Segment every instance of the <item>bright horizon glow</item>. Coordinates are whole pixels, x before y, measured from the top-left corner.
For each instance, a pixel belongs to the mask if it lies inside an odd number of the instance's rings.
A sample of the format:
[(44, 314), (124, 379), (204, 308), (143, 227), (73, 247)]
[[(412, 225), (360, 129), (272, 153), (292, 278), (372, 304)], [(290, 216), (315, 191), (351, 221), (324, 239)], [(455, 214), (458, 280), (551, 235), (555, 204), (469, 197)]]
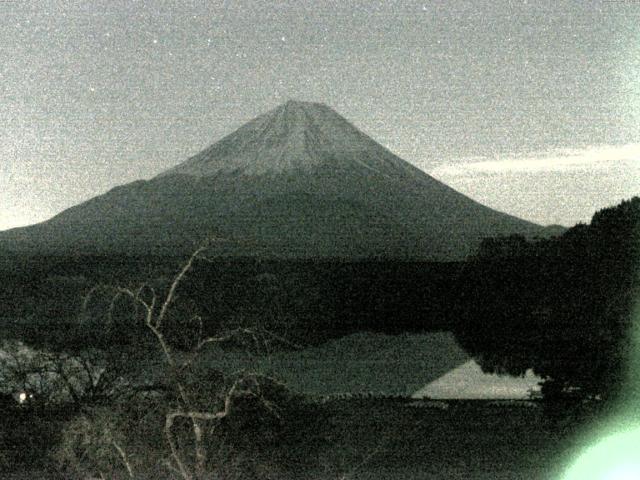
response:
[(12, 214), (12, 212), (7, 212), (0, 214), (0, 231), (33, 225), (45, 221), (56, 214), (36, 213), (30, 215), (27, 213), (16, 212), (16, 214)]

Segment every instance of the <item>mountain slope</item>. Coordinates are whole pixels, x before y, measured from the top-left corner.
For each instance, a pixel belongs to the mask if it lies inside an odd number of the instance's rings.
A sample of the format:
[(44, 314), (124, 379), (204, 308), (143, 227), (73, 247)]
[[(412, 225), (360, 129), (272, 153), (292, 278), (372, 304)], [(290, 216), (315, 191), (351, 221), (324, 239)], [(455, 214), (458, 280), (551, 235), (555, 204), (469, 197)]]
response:
[(208, 236), (224, 237), (229, 241), (218, 244), (218, 252), (227, 255), (259, 255), (290, 258), (366, 258), (377, 257), (448, 260), (461, 258), (474, 251), (482, 237), (518, 233), (530, 236), (542, 232), (541, 227), (485, 207), (455, 191), (399, 158), (364, 134), (330, 108), (320, 104), (289, 102), (258, 117), (185, 162), (148, 181), (139, 181), (119, 187), (72, 208), (41, 224), (0, 233), (0, 245), (6, 249), (57, 252), (184, 253)]

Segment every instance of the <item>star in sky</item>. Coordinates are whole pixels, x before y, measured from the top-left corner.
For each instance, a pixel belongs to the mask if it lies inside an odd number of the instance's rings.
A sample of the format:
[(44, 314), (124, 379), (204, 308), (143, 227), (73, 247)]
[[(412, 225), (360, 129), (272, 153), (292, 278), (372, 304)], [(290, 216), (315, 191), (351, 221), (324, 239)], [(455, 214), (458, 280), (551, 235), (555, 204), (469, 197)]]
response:
[[(10, 217), (0, 210), (0, 229), (41, 220), (120, 184), (150, 177), (184, 160), (258, 115), (291, 98), (325, 103), (405, 160), (432, 174), (439, 164), (462, 165), (472, 157), (510, 159), (526, 155), (534, 159), (547, 150), (577, 149), (584, 152), (640, 144), (640, 83), (636, 81), (640, 65), (640, 8), (627, 8), (616, 3), (546, 2), (395, 2), (284, 0), (275, 3), (237, 0), (215, 4), (188, 0), (131, 2), (0, 2), (2, 61), (0, 65), (0, 161), (21, 175), (0, 177), (0, 204), (9, 205)], [(536, 211), (525, 211), (521, 191), (506, 186), (503, 173), (483, 173), (482, 182), (449, 173), (446, 182), (493, 207), (540, 223), (581, 221), (589, 211), (615, 203), (630, 192), (633, 162), (626, 162), (624, 173), (608, 175), (607, 188), (601, 188), (604, 177), (557, 170), (538, 174), (547, 179), (526, 192), (535, 199)], [(511, 185), (530, 185), (532, 172), (509, 172)], [(559, 200), (557, 190), (583, 192), (580, 203), (571, 195)]]

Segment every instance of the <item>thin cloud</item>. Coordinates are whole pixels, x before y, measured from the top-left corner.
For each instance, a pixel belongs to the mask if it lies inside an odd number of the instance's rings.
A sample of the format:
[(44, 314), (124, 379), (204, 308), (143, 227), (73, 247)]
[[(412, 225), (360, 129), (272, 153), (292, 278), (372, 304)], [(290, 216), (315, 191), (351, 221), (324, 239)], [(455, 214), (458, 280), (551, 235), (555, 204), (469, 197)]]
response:
[(592, 146), (581, 149), (559, 149), (527, 156), (511, 157), (492, 159), (480, 157), (473, 157), (462, 163), (448, 164), (437, 167), (431, 173), (435, 175), (442, 175), (450, 177), (470, 176), (484, 174), (530, 173), (539, 174), (553, 172), (561, 173), (575, 171), (587, 172), (615, 168), (622, 163), (626, 164), (638, 162), (640, 165), (640, 144), (628, 144), (626, 145), (604, 145)]
[(462, 193), (487, 206), (539, 224), (558, 224), (570, 226), (578, 222), (589, 222), (596, 211), (602, 208), (611, 206), (640, 193), (640, 142), (626, 145), (600, 145), (577, 149), (559, 149), (519, 156), (512, 155), (501, 158), (476, 157), (463, 159), (460, 163), (442, 165), (428, 172), (434, 177)]

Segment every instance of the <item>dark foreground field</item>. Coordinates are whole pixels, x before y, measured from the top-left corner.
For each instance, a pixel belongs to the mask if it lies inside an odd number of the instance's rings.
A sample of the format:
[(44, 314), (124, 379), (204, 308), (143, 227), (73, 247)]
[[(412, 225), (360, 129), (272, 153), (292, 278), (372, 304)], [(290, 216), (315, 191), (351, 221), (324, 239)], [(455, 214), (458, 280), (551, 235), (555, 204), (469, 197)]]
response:
[[(270, 476), (264, 478), (350, 479), (505, 479), (556, 479), (570, 453), (578, 447), (576, 432), (581, 428), (565, 414), (550, 416), (540, 407), (521, 405), (498, 405), (487, 402), (454, 403), (444, 410), (442, 404), (431, 405), (404, 399), (373, 399), (331, 400), (321, 404), (319, 410), (323, 426), (314, 433), (319, 438), (309, 438), (309, 443), (317, 446), (312, 449), (299, 444), (300, 454), (308, 457), (300, 463), (314, 466), (307, 470), (293, 469), (286, 477)], [(1, 476), (6, 479), (61, 478), (45, 472), (42, 467), (35, 470), (26, 466), (21, 471), (7, 472)], [(2, 448), (12, 448), (7, 443), (11, 438), (24, 440), (25, 436), (5, 433)], [(36, 446), (23, 444), (27, 451)]]
[(332, 410), (332, 448), (327, 459), (327, 478), (377, 479), (547, 479), (556, 477), (559, 465), (574, 447), (573, 434), (577, 426), (568, 427), (569, 418), (550, 417), (540, 407), (493, 405), (488, 402), (472, 402), (451, 404), (446, 411), (421, 402), (358, 400), (334, 402)]

